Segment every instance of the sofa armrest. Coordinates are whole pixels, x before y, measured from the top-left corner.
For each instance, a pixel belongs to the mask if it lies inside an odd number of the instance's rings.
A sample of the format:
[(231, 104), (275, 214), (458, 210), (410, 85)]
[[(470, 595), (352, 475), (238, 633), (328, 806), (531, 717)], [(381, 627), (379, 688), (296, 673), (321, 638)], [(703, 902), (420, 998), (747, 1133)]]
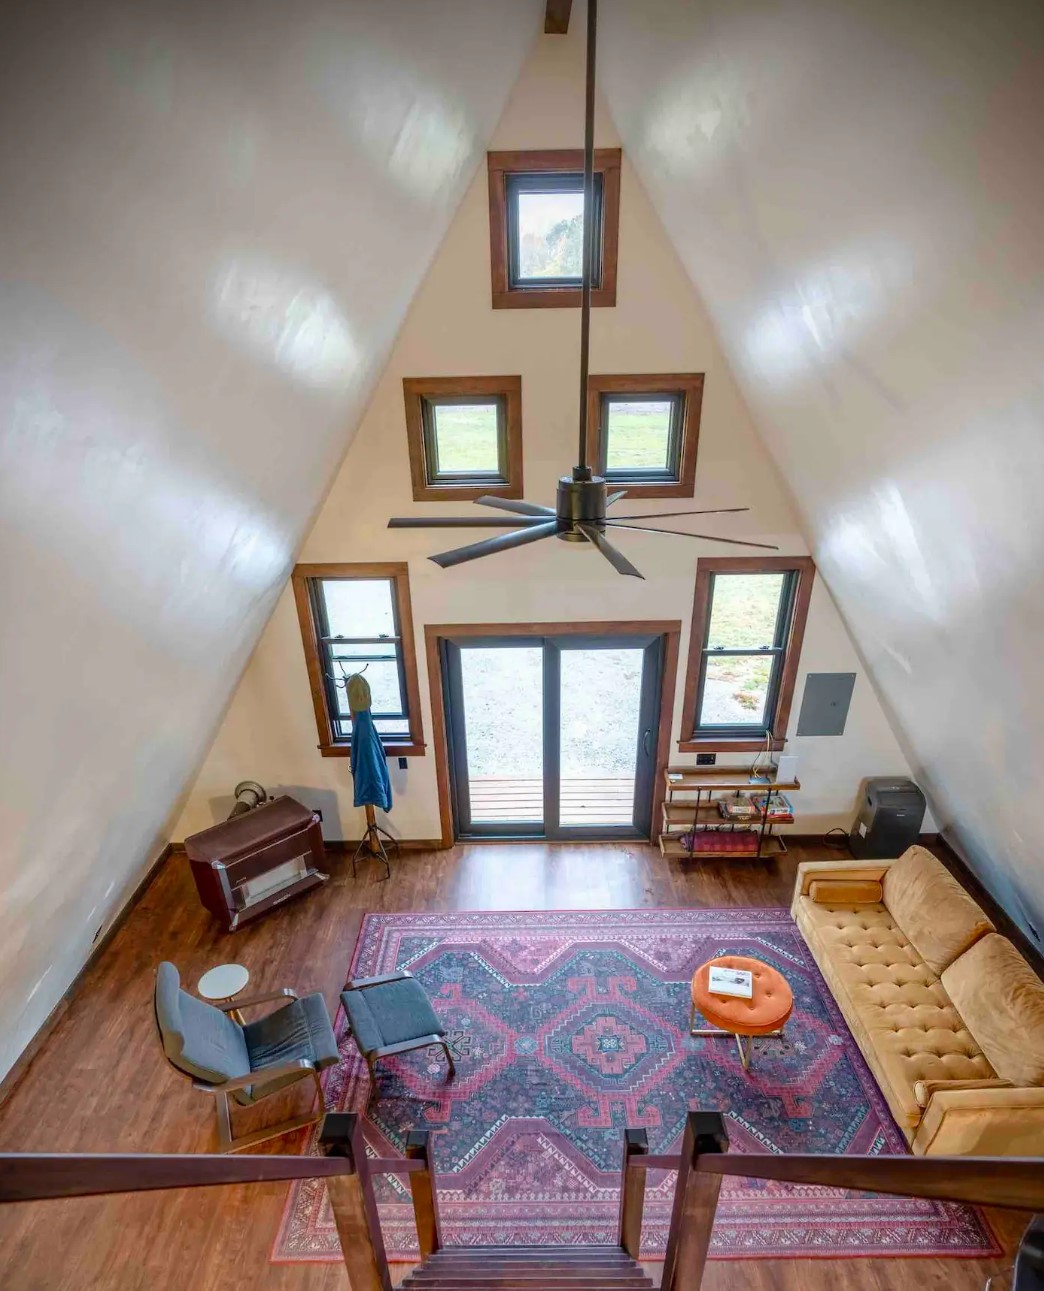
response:
[(915, 1098), (921, 1108), (926, 1108), (934, 1096), (939, 1093), (957, 1090), (1012, 1089), (1011, 1083), (996, 1077), (992, 1078), (957, 1080), (920, 1080), (915, 1082), (914, 1089)]
[(920, 1155), (1044, 1156), (1044, 1087), (988, 1087), (965, 1089), (940, 1089), (933, 1093), (912, 1142), (913, 1153)]
[(880, 882), (893, 862), (889, 860), (879, 861), (840, 860), (832, 861), (801, 862), (798, 867), (794, 897), (808, 895), (811, 882), (818, 880), (842, 881), (847, 880), (867, 880)]

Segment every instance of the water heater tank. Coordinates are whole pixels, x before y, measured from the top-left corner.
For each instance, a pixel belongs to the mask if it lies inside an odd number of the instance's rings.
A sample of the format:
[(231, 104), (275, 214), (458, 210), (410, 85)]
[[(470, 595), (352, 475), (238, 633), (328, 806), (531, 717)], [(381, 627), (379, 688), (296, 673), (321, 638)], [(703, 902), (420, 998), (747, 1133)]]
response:
[(861, 807), (849, 840), (852, 854), (858, 859), (891, 859), (899, 857), (908, 847), (918, 842), (927, 803), (922, 792), (910, 779), (878, 777), (866, 780), (861, 798)]

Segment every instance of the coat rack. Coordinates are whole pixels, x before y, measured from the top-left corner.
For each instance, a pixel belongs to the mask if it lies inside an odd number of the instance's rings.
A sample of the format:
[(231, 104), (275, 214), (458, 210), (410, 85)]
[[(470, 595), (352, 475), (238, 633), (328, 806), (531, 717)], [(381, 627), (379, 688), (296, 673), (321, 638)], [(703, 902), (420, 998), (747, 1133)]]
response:
[[(390, 861), (386, 844), (390, 846), (398, 859), (400, 852), (400, 844), (389, 832), (377, 824), (374, 803), (363, 803), (365, 813), (366, 829), (352, 856), (352, 874), (356, 878), (358, 861), (362, 858), (372, 858), (381, 862), (385, 869), (384, 880), (391, 875)], [(341, 678), (331, 678), (336, 686), (343, 686), (347, 698), (353, 726), (353, 755), (351, 760), (353, 777), (356, 771), (356, 757), (359, 714), (364, 713), (368, 715), (372, 700), (370, 689), (363, 676), (368, 664), (359, 671), (349, 674), (341, 661), (337, 661), (342, 674)], [(371, 738), (379, 740), (374, 731)]]

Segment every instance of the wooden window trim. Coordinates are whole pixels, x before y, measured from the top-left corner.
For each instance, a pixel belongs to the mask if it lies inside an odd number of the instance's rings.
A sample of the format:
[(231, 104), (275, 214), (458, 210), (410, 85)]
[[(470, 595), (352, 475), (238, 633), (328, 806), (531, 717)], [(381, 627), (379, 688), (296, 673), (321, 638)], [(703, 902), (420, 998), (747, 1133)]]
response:
[[(403, 388), (413, 496), (415, 501), (443, 501), (472, 500), (488, 495), (517, 499), (523, 498), (522, 400), (521, 376), (500, 376), (403, 378)], [(470, 484), (457, 481), (444, 484), (430, 484), (426, 466), (423, 406), (424, 398), (468, 397), (475, 396), (500, 396), (505, 400), (506, 423), (506, 483), (491, 482)]]
[(808, 557), (718, 557), (698, 559), (682, 716), (682, 737), (677, 743), (681, 752), (755, 752), (766, 747), (765, 737), (724, 737), (720, 735), (694, 735), (696, 723), (696, 706), (702, 659), (702, 644), (705, 638), (710, 610), (711, 574), (719, 573), (795, 572), (798, 577), (773, 722), (769, 735), (769, 748), (778, 752), (784, 745), (793, 699), (815, 570), (814, 561)]
[(300, 627), (319, 740), (318, 748), (323, 757), (350, 757), (350, 742), (336, 737), (328, 707), (318, 643), (318, 626), (315, 621), (309, 587), (310, 580), (342, 578), (386, 578), (394, 581), (402, 647), (406, 689), (406, 700), (410, 733), (396, 741), (381, 740), (388, 757), (424, 755), (425, 751), (421, 714), (415, 638), (407, 564), (401, 562), (370, 563), (300, 564), (294, 568), (291, 580)]
[[(492, 294), (492, 308), (578, 308), (581, 303), (581, 289), (572, 287), (511, 288), (509, 283), (507, 196), (506, 176), (510, 174), (583, 170), (583, 152), (580, 148), (559, 150), (499, 152), (487, 152)], [(612, 307), (616, 305), (620, 186), (622, 154), (620, 149), (595, 149), (593, 170), (602, 176), (602, 284), (591, 292), (591, 305), (597, 307)]]
[(614, 487), (626, 489), (628, 497), (670, 498), (693, 497), (694, 493), (704, 382), (704, 373), (687, 374), (595, 375), (588, 378), (587, 458), (600, 470), (600, 463), (604, 460), (601, 409), (602, 396), (606, 394), (683, 394), (685, 399), (678, 481), (614, 482)]

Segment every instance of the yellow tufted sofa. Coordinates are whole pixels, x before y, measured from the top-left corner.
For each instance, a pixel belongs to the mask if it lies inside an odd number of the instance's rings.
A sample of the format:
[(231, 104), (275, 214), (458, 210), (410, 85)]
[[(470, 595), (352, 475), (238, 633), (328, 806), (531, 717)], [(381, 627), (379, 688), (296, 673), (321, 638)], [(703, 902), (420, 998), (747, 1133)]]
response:
[(1044, 985), (1010, 941), (998, 935), (988, 917), (933, 855), (915, 846), (896, 861), (809, 862), (799, 865), (792, 913), (898, 1123), (917, 1155), (1044, 1155)]

